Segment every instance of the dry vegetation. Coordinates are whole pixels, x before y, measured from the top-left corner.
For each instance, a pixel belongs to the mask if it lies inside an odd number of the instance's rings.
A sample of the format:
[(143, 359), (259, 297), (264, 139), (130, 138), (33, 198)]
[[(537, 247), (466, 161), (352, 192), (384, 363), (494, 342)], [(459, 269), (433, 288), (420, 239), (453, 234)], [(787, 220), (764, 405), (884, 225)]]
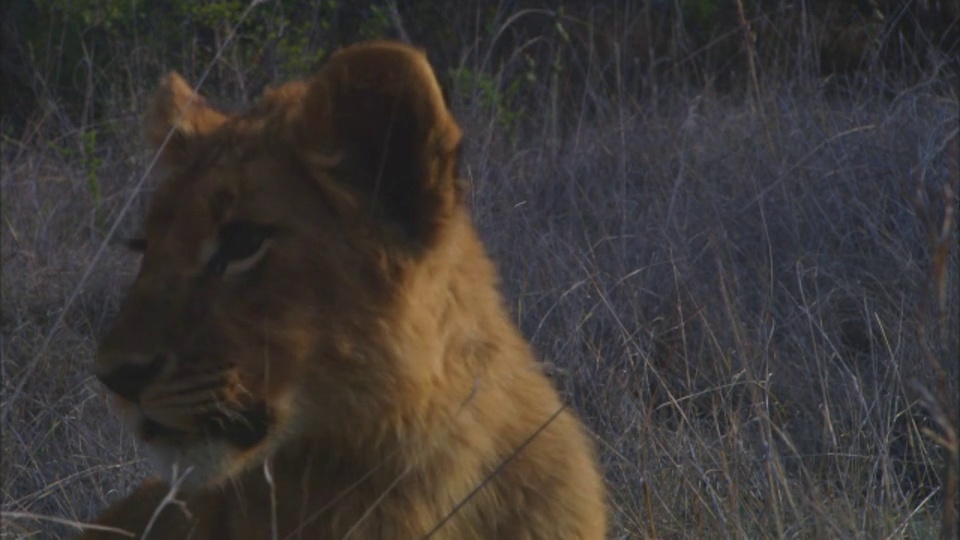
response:
[[(858, 78), (758, 77), (749, 97), (675, 85), (660, 87), (655, 100), (593, 88), (589, 76), (580, 94), (558, 106), (557, 88), (545, 83), (542, 100), (526, 102), (522, 119), (504, 123), (504, 111), (474, 88), (451, 88), (451, 102), (468, 135), (462, 173), (472, 186), (471, 204), (484, 237), (500, 266), (509, 304), (568, 398), (595, 432), (612, 497), (615, 538), (949, 538), (957, 516), (958, 405), (960, 366), (957, 227), (958, 95), (936, 73), (914, 84), (891, 85), (885, 72)], [(105, 244), (106, 231), (116, 222), (120, 231), (134, 231), (153, 183), (137, 186), (150, 158), (141, 151), (136, 110), (154, 83), (150, 79), (124, 96), (104, 122), (75, 126), (54, 114), (34, 120), (16, 139), (4, 135), (2, 153), (2, 511), (1, 538), (61, 536), (71, 530), (56, 519), (87, 521), (150, 471), (131, 434), (107, 411), (100, 387), (89, 372), (94, 346), (137, 267), (136, 256)]]

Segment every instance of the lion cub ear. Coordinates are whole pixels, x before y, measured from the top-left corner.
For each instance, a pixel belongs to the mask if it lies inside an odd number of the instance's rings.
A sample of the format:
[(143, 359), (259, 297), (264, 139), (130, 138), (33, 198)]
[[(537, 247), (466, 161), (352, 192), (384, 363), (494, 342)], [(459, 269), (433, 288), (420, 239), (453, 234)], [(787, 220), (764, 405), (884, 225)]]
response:
[(307, 153), (315, 158), (308, 161), (324, 169), (323, 174), (347, 185), (360, 194), (361, 200), (372, 212), (373, 218), (400, 232), (415, 245), (426, 246), (436, 237), (458, 203), (457, 168), (461, 132), (445, 105), (438, 82), (423, 52), (399, 42), (368, 42), (342, 49), (333, 55), (320, 73), (309, 82), (301, 125)]
[[(203, 97), (193, 91), (192, 87), (176, 72), (170, 72), (161, 79), (160, 85), (153, 98), (145, 119), (145, 135), (151, 149), (161, 152), (160, 160), (166, 166), (175, 166), (184, 162), (189, 156), (197, 138), (216, 129), (226, 120), (226, 116), (211, 108)], [(161, 147), (168, 136), (170, 137), (165, 146)]]

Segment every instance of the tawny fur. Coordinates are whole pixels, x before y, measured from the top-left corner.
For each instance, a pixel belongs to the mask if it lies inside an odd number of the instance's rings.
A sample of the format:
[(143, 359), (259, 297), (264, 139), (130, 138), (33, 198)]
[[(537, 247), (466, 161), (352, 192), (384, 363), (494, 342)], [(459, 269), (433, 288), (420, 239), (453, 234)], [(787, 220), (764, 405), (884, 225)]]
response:
[[(122, 394), (132, 368), (156, 367), (141, 392), (116, 399), (162, 467), (192, 468), (176, 498), (186, 503), (157, 509), (170, 481), (151, 480), (107, 511), (98, 523), (141, 533), (152, 519), (149, 538), (210, 538), (411, 539), (424, 537), (458, 539), (601, 539), (607, 530), (604, 490), (589, 438), (574, 415), (566, 410), (504, 308), (495, 272), (470, 220), (456, 176), (460, 131), (446, 108), (432, 70), (421, 51), (399, 44), (373, 41), (338, 51), (315, 78), (270, 90), (247, 112), (231, 116), (214, 111), (176, 73), (165, 77), (147, 116), (147, 139), (158, 149), (165, 177), (154, 194), (145, 225), (146, 250), (138, 276), (97, 357), (96, 374)], [(240, 269), (205, 275), (225, 225), (239, 220), (271, 227), (264, 251)], [(211, 431), (211, 421), (259, 408), (266, 409), (265, 436), (243, 446)], [(90, 530), (84, 538), (120, 537)], [(146, 429), (146, 419), (165, 430)]]

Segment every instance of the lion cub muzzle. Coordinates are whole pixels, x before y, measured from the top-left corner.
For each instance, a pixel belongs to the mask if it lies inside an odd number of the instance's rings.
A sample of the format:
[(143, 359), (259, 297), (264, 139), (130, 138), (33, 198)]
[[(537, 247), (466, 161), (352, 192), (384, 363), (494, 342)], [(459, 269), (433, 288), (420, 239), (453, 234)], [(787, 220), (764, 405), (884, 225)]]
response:
[(112, 367), (97, 372), (97, 377), (109, 390), (120, 398), (120, 406), (134, 411), (135, 427), (144, 442), (182, 445), (212, 439), (222, 440), (241, 450), (253, 447), (266, 438), (271, 423), (269, 410), (263, 402), (255, 399), (240, 383), (236, 370), (229, 366), (209, 371), (198, 371), (179, 366), (178, 360), (171, 355), (158, 354), (149, 359), (134, 355), (123, 358), (111, 357), (109, 351), (100, 351), (99, 363)]
[(127, 401), (137, 402), (142, 392), (159, 374), (162, 369), (164, 360), (163, 355), (157, 355), (152, 360), (140, 361), (133, 359), (127, 363), (123, 363), (110, 371), (103, 373), (96, 373), (97, 378), (111, 391)]

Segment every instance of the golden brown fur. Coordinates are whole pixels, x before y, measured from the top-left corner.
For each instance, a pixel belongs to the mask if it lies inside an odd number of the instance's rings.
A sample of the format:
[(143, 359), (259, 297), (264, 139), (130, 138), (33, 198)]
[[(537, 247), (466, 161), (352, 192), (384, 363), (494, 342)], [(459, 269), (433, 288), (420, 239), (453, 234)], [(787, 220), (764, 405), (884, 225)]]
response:
[[(600, 539), (606, 534), (603, 484), (586, 434), (561, 401), (505, 311), (493, 268), (474, 230), (456, 178), (460, 131), (444, 105), (436, 80), (422, 52), (400, 44), (375, 41), (338, 51), (315, 78), (272, 89), (247, 112), (232, 117), (212, 110), (176, 73), (166, 76), (147, 116), (147, 132), (166, 177), (153, 196), (145, 225), (146, 248), (140, 272), (114, 325), (98, 351), (96, 373), (110, 389), (164, 472), (190, 470), (177, 497), (186, 503), (156, 510), (173, 478), (149, 482), (106, 512), (99, 523), (141, 532), (152, 519), (150, 538), (300, 538), (419, 539), (436, 528), (433, 539)], [(90, 531), (88, 538), (113, 537)]]

